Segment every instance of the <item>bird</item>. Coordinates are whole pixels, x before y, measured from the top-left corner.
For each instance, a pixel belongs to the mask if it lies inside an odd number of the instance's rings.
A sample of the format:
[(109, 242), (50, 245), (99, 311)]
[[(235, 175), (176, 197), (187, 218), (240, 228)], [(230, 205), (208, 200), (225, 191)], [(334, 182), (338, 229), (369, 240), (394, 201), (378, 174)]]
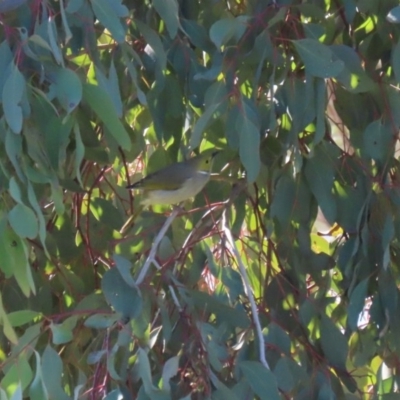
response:
[(143, 191), (144, 195), (141, 205), (145, 207), (155, 205), (168, 205), (177, 204), (196, 196), (206, 185), (210, 178), (213, 161), (219, 151), (215, 150), (211, 152), (206, 152), (184, 161), (174, 163), (150, 174), (138, 181), (125, 187), (128, 189), (137, 189)]

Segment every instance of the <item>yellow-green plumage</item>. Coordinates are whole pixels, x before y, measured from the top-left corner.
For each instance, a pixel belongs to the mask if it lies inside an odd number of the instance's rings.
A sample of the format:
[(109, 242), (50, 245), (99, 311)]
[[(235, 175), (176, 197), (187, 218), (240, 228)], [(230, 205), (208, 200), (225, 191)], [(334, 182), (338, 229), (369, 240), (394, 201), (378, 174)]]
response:
[(200, 192), (209, 180), (214, 157), (218, 152), (216, 151), (211, 153), (204, 153), (185, 161), (172, 164), (155, 172), (148, 175), (132, 185), (127, 186), (128, 189), (138, 189), (144, 191), (144, 199), (140, 202), (144, 206), (160, 204), (176, 204), (195, 196)]

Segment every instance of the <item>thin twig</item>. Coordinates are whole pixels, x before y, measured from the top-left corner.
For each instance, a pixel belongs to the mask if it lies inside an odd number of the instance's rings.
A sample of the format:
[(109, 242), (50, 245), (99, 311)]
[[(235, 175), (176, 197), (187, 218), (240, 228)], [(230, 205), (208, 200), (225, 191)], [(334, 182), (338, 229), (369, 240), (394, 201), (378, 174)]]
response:
[(245, 291), (250, 303), (252, 312), (252, 316), (258, 338), (259, 344), (259, 355), (260, 361), (267, 369), (271, 369), (270, 368), (266, 359), (265, 350), (265, 344), (257, 309), (254, 297), (244, 264), (241, 258), (230, 229), (227, 224), (226, 211), (223, 215), (222, 225), (223, 223), (223, 230), (233, 253), (235, 256), (243, 282), (245, 287)]
[(139, 285), (142, 283), (152, 263), (158, 267), (159, 265), (155, 258), (158, 246), (170, 226), (175, 218), (178, 214), (180, 210), (179, 208), (174, 208), (172, 212), (166, 220), (163, 226), (155, 238), (149, 254), (136, 280), (136, 284)]

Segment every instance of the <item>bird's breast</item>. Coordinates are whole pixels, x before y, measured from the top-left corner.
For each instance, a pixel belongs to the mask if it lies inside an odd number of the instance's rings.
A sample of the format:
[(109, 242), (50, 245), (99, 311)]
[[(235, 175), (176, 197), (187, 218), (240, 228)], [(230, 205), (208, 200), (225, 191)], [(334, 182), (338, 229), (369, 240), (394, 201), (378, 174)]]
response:
[(146, 198), (141, 202), (144, 206), (160, 204), (176, 204), (186, 200), (197, 195), (203, 188), (209, 180), (210, 174), (205, 172), (198, 172), (194, 177), (187, 179), (181, 188), (173, 190), (154, 190), (146, 191)]

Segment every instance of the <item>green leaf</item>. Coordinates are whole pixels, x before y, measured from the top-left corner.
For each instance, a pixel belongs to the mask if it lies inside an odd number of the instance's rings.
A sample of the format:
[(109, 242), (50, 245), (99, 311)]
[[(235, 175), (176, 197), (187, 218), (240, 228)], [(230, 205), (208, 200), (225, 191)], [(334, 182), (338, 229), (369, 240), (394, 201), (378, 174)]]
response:
[(35, 318), (41, 316), (41, 313), (31, 310), (20, 310), (18, 311), (12, 312), (8, 314), (8, 318), (10, 323), (12, 327), (18, 327), (26, 324), (31, 321)]
[[(123, 55), (123, 60), (127, 68), (133, 83), (135, 86), (137, 92), (137, 96), (139, 100), (142, 105), (147, 105), (147, 99), (145, 94), (141, 88), (139, 84), (138, 73), (132, 59), (140, 59), (136, 52), (129, 46), (125, 46), (125, 44), (122, 45)], [(129, 57), (129, 52), (132, 57)]]
[[(7, 79), (9, 78), (11, 70), (14, 65), (12, 62), (13, 58), (13, 55), (10, 49), (10, 43), (6, 40), (4, 40), (0, 45), (0, 69), (2, 72), (2, 74), (0, 74), (0, 93), (4, 93), (3, 92), (4, 85)], [(1, 102), (3, 101), (1, 96), (0, 101)]]
[(9, 182), (9, 192), (13, 199), (18, 203), (22, 203), (21, 192), (21, 190), (15, 178), (16, 177), (11, 177), (10, 181)]
[(121, 215), (117, 209), (112, 205), (111, 201), (98, 197), (93, 199), (90, 204), (90, 208), (93, 214), (97, 220), (110, 227), (116, 230), (120, 229), (124, 222)]
[(142, 380), (146, 393), (149, 394), (155, 389), (153, 385), (152, 380), (150, 364), (146, 351), (139, 347), (138, 352), (138, 356), (137, 361), (139, 369), (139, 374)]
[(61, 50), (60, 46), (58, 44), (58, 40), (57, 29), (54, 16), (49, 16), (45, 23), (47, 27), (47, 34), (52, 52), (53, 55), (55, 59), (58, 64), (64, 67), (64, 59)]
[(324, 353), (328, 360), (331, 365), (345, 370), (346, 366), (346, 361), (348, 353), (348, 346), (347, 339), (335, 324), (332, 320), (325, 316), (322, 316), (320, 323), (320, 335), (321, 345)]
[(205, 109), (203, 113), (197, 121), (194, 128), (190, 141), (190, 148), (197, 148), (203, 138), (203, 134), (205, 130), (213, 119), (223, 114), (227, 107), (227, 103), (228, 95), (226, 85), (220, 82), (216, 82), (210, 86), (207, 90), (205, 94)]
[(322, 140), (326, 133), (325, 116), (326, 103), (327, 99), (326, 88), (325, 81), (319, 78), (315, 84), (316, 96), (315, 95), (316, 106), (316, 118), (317, 116), (315, 135), (313, 141), (314, 144), (318, 144)]
[(162, 376), (162, 389), (168, 391), (170, 391), (170, 379), (177, 375), (177, 374), (179, 370), (179, 361), (180, 357), (179, 356), (175, 356), (168, 359), (165, 363), (163, 367)]
[(363, 155), (381, 163), (382, 164), (386, 163), (388, 159), (393, 153), (394, 149), (394, 145), (395, 139), (392, 127), (390, 124), (384, 123), (380, 120), (376, 120), (368, 125), (363, 134), (363, 142), (362, 153)]
[(10, 396), (10, 400), (22, 400), (23, 398), (21, 383), (18, 383), (17, 387), (14, 391), (11, 397)]
[(352, 292), (350, 297), (350, 301), (347, 310), (348, 316), (347, 320), (349, 326), (352, 331), (356, 331), (358, 328), (358, 322), (360, 318), (360, 314), (362, 311), (365, 305), (366, 298), (369, 279), (365, 279), (359, 283)]
[(31, 381), (33, 376), (32, 370), (27, 359), (25, 355), (21, 355), (21, 356), (14, 360), (11, 366), (5, 374), (0, 383), (1, 387), (5, 389), (8, 395), (8, 396), (12, 396), (17, 386), (20, 385), (21, 389), (25, 390)]
[(219, 106), (219, 104), (213, 104), (205, 110), (197, 121), (193, 130), (190, 141), (190, 147), (193, 148), (197, 148), (199, 145), (203, 137), (202, 136), (203, 133)]
[(10, 342), (14, 344), (18, 343), (18, 338), (13, 328), (6, 312), (4, 309), (2, 297), (0, 292), (0, 323), (3, 327), (3, 332), (5, 336)]
[(327, 157), (328, 148), (324, 146), (316, 146), (314, 157), (308, 159), (305, 168), (305, 174), (308, 184), (320, 207), (326, 219), (332, 224), (336, 221), (337, 208), (335, 200), (332, 193), (335, 171), (333, 162), (330, 157)]
[(81, 186), (83, 186), (81, 174), (80, 170), (81, 164), (84, 158), (85, 152), (85, 148), (82, 139), (79, 127), (79, 124), (75, 123), (74, 126), (73, 130), (75, 138), (76, 147), (75, 154), (75, 163), (74, 161), (75, 171), (76, 177), (79, 182)]
[(247, 315), (242, 308), (234, 308), (226, 305), (219, 301), (214, 297), (202, 292), (191, 290), (189, 293), (196, 307), (200, 310), (206, 311), (215, 314), (219, 323), (223, 323), (236, 328), (239, 327), (245, 329), (250, 326), (250, 321)]
[(257, 178), (261, 167), (260, 152), (259, 154), (260, 144), (260, 133), (259, 128), (254, 121), (254, 119), (251, 115), (252, 111), (248, 106), (243, 103), (243, 109), (239, 115), (236, 123), (239, 134), (240, 144), (239, 151), (240, 159), (246, 171), (246, 176), (248, 183), (253, 183)]
[(155, 9), (164, 21), (168, 30), (170, 38), (174, 39), (177, 33), (179, 26), (179, 21), (178, 17), (179, 13), (178, 4), (176, 0), (152, 0), (152, 3)]
[(82, 98), (82, 84), (79, 78), (75, 72), (70, 69), (62, 68), (56, 73), (55, 78), (55, 93), (60, 103), (66, 112), (69, 113), (73, 111), (79, 104)]
[(105, 329), (110, 327), (114, 325), (119, 319), (118, 315), (114, 314), (96, 314), (91, 316), (86, 319), (84, 325), (89, 328), (100, 329)]
[(378, 285), (379, 291), (380, 305), (384, 311), (385, 315), (387, 315), (392, 319), (397, 318), (398, 306), (398, 300), (399, 296), (398, 289), (396, 285), (395, 277), (392, 274), (390, 269), (386, 270), (381, 270), (378, 277)]
[(46, 243), (46, 224), (42, 211), (38, 202), (32, 185), (30, 181), (28, 181), (28, 199), (37, 216), (39, 226), (38, 228), (39, 232), (39, 236), (40, 240), (47, 256), (48, 254)]
[(52, 340), (55, 345), (65, 344), (73, 340), (74, 335), (72, 330), (75, 328), (78, 318), (75, 316), (73, 316), (68, 318), (60, 324), (51, 323), (50, 328), (52, 332)]
[(110, 31), (114, 38), (118, 43), (123, 43), (125, 40), (125, 36), (126, 28), (122, 24), (118, 14), (114, 8), (112, 3), (118, 0), (92, 0), (91, 3), (94, 13), (99, 21)]
[(318, 41), (314, 39), (301, 39), (292, 42), (303, 61), (307, 72), (313, 76), (326, 79), (335, 77), (344, 69), (344, 64), (342, 60), (335, 59), (334, 55), (328, 46), (322, 44)]
[(42, 361), (41, 365), (42, 373), (42, 378), (48, 394), (49, 398), (52, 398), (60, 400), (69, 400), (69, 398), (63, 389), (61, 385), (61, 378), (63, 374), (63, 366), (62, 361), (60, 357), (54, 349), (49, 345), (47, 345), (42, 355)]
[(373, 89), (374, 83), (362, 66), (360, 57), (354, 49), (344, 45), (332, 45), (330, 48), (337, 58), (344, 62), (344, 68), (340, 74), (335, 78), (346, 87), (346, 89), (354, 93), (368, 92)]
[(25, 89), (25, 80), (23, 76), (16, 65), (12, 64), (10, 73), (4, 85), (2, 93), (2, 98), (4, 114), (7, 123), (12, 131), (17, 134), (21, 133), (23, 121), (23, 111), (21, 105), (22, 100)]
[(123, 114), (123, 107), (121, 99), (121, 94), (119, 89), (119, 85), (118, 78), (113, 60), (112, 60), (109, 73), (109, 77), (107, 78), (100, 68), (95, 65), (96, 79), (100, 87), (109, 94), (111, 99), (113, 103), (118, 117), (121, 118)]
[(84, 0), (69, 0), (66, 9), (67, 13), (72, 14), (78, 12), (79, 10), (82, 6), (84, 2)]
[(100, 362), (103, 357), (107, 354), (107, 351), (105, 350), (101, 350), (99, 351), (93, 352), (88, 355), (87, 359), (87, 363), (90, 365), (96, 364)]
[(32, 276), (32, 272), (29, 263), (27, 255), (27, 250), (24, 243), (20, 237), (15, 234), (13, 230), (9, 229), (4, 229), (3, 232), (0, 228), (0, 253), (3, 257), (0, 257), (0, 268), (7, 274), (13, 274), (15, 277), (21, 289), (25, 296), (29, 296), (31, 292), (35, 293), (35, 288)]
[(123, 318), (133, 319), (141, 313), (142, 307), (142, 300), (140, 292), (137, 287), (129, 285), (121, 275), (117, 268), (112, 268), (105, 273), (102, 280), (102, 289), (107, 302), (111, 304), (116, 311), (122, 314)]
[(294, 207), (294, 203), (296, 200), (296, 186), (294, 181), (289, 171), (285, 172), (277, 181), (275, 192), (270, 209), (271, 217), (276, 218), (279, 223), (280, 228), (284, 230), (288, 229), (291, 221), (293, 217)]
[(111, 133), (119, 145), (128, 151), (131, 146), (130, 138), (122, 123), (118, 118), (113, 104), (107, 93), (98, 86), (87, 84), (83, 84), (83, 94), (84, 98), (99, 118), (105, 125)]
[(8, 219), (11, 226), (17, 235), (24, 238), (34, 239), (38, 234), (39, 230), (38, 221), (34, 212), (28, 207), (22, 204), (17, 204), (8, 214)]
[(278, 391), (277, 384), (276, 380), (273, 374), (259, 362), (253, 361), (240, 361), (238, 365), (244, 376), (248, 382), (250, 386), (256, 395), (262, 400), (279, 400), (280, 396)]
[(41, 363), (41, 359), (39, 353), (36, 351), (34, 351), (36, 364), (36, 373), (34, 378), (30, 386), (29, 387), (29, 398), (32, 400), (41, 400), (46, 399), (48, 398), (48, 394), (44, 385), (42, 373)]
[(20, 158), (22, 150), (22, 136), (13, 134), (11, 130), (7, 130), (6, 134), (5, 143), (5, 147), (7, 155), (12, 164), (15, 169), (17, 175), (21, 181), (25, 181), (25, 177), (22, 171), (20, 163)]
[(231, 18), (219, 19), (211, 26), (210, 31), (210, 38), (217, 48), (227, 44), (230, 39), (234, 38), (237, 43), (244, 33), (247, 27), (248, 17), (244, 16), (240, 16), (236, 18)]
[(268, 327), (268, 333), (265, 339), (266, 344), (276, 349), (281, 353), (286, 354), (284, 355), (290, 356), (290, 349), (291, 345), (290, 338), (288, 335), (281, 327), (274, 323), (271, 323)]
[(145, 40), (149, 47), (147, 50), (147, 54), (151, 60), (155, 63), (156, 70), (155, 71), (156, 75), (155, 84), (159, 86), (159, 90), (161, 90), (165, 79), (164, 72), (166, 68), (167, 64), (167, 55), (164, 48), (163, 44), (160, 38), (156, 32), (147, 25), (138, 20), (135, 20), (135, 23), (142, 34)]
[(285, 392), (290, 392), (293, 388), (295, 384), (295, 380), (294, 379), (290, 368), (288, 359), (285, 357), (280, 358), (273, 371), (277, 381), (279, 389)]
[(65, 0), (60, 0), (60, 10), (63, 27), (65, 34), (65, 43), (68, 43), (71, 39), (73, 35), (69, 26), (67, 17), (65, 12), (64, 1)]
[(223, 268), (222, 269), (220, 278), (222, 282), (227, 289), (229, 293), (231, 299), (233, 300), (237, 299), (241, 295), (245, 294), (241, 275), (235, 270), (228, 266)]

